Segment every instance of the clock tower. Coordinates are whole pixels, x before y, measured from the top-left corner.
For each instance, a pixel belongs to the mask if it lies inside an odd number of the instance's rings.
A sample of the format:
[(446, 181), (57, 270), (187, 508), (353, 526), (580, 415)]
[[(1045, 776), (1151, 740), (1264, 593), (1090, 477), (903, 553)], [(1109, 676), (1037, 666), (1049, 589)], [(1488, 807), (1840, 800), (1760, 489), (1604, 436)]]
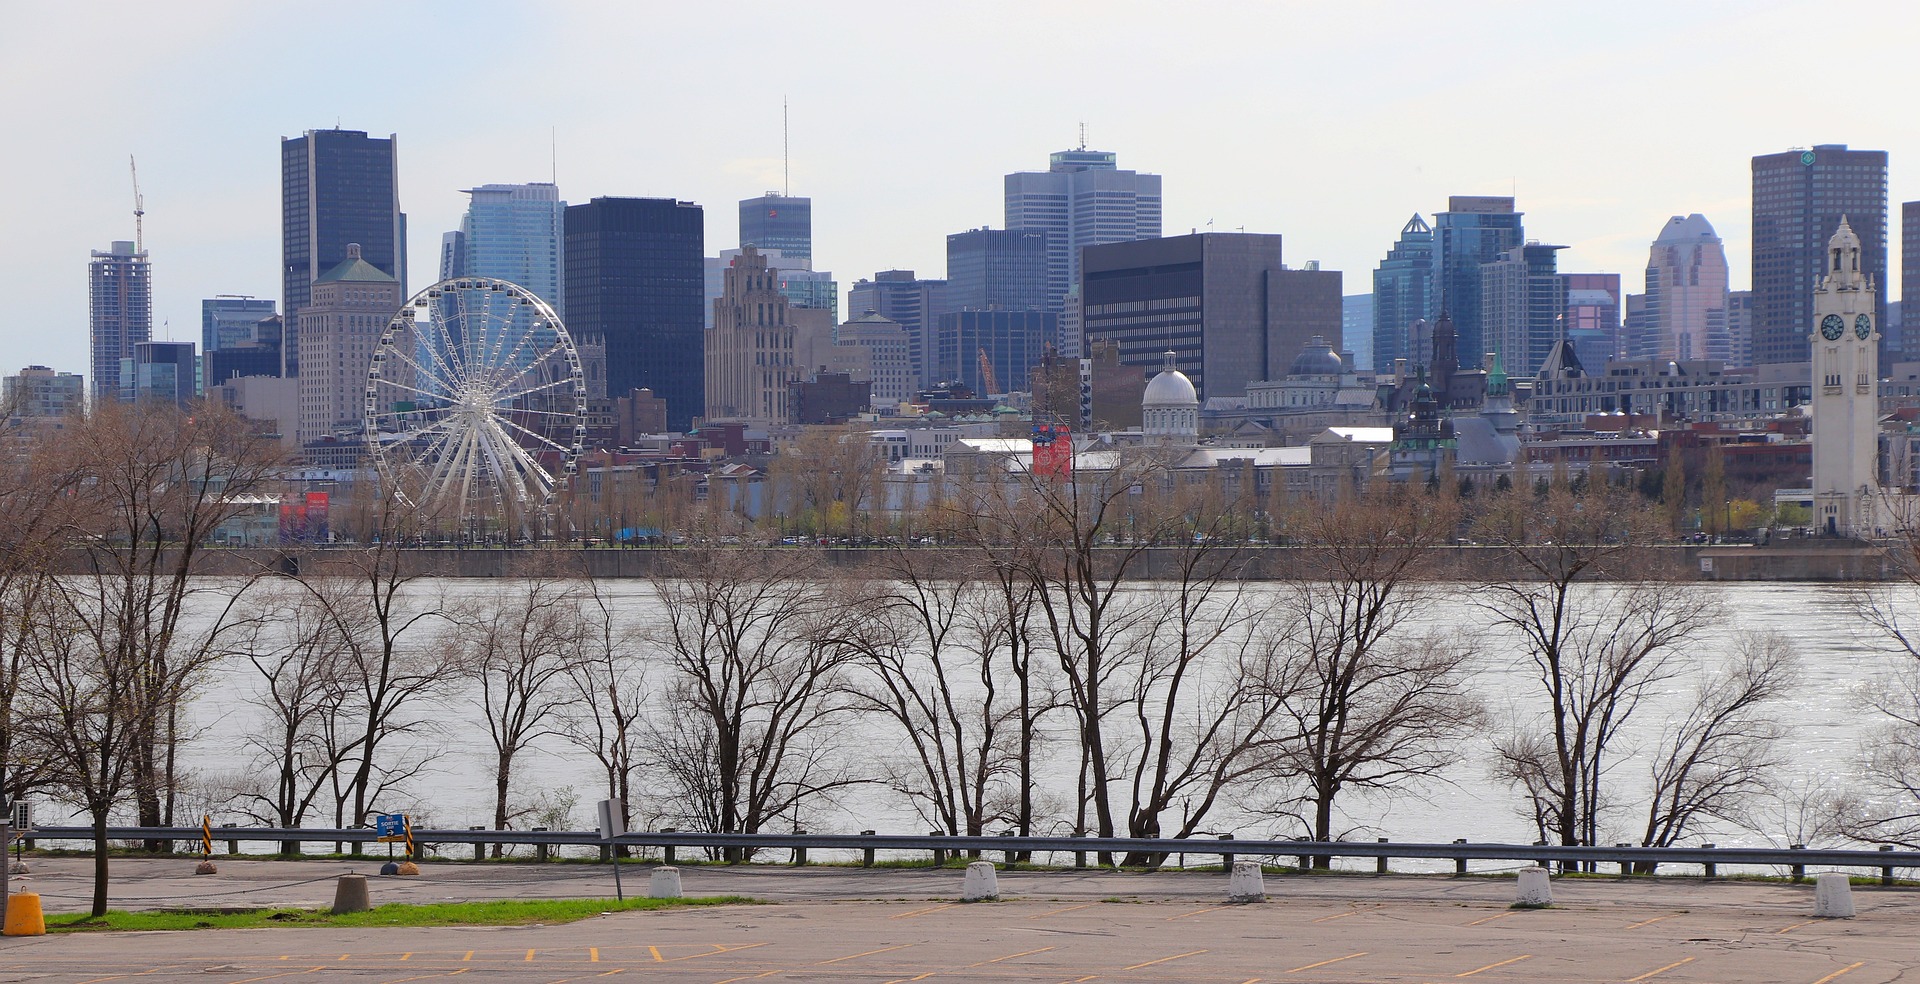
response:
[(1870, 535), (1873, 531), (1878, 457), (1878, 325), (1873, 322), (1877, 289), (1872, 277), (1861, 270), (1861, 243), (1844, 216), (1825, 253), (1824, 270), (1813, 293), (1813, 329), (1811, 343), (1813, 434), (1813, 480), (1814, 522), (1821, 531), (1844, 536)]

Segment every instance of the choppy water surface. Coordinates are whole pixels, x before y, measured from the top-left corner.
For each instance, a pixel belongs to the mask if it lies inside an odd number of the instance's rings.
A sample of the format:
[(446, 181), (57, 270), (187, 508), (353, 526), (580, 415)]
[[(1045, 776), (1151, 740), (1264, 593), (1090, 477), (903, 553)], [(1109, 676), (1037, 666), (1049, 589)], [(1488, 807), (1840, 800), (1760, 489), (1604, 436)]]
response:
[[(1717, 594), (1732, 613), (1727, 625), (1698, 648), (1695, 671), (1675, 680), (1636, 717), (1627, 751), (1650, 749), (1675, 709), (1741, 629), (1775, 629), (1794, 639), (1802, 658), (1801, 684), (1776, 710), (1785, 731), (1781, 746), (1786, 800), (1818, 783), (1844, 783), (1855, 774), (1861, 741), (1883, 720), (1864, 706), (1857, 688), (1895, 664), (1840, 596), (1824, 586), (1791, 584), (1707, 584), (1700, 589)], [(1355, 838), (1387, 837), (1402, 842), (1490, 841), (1528, 843), (1536, 837), (1512, 789), (1490, 778), (1490, 736), (1468, 740), (1464, 761), (1445, 777), (1391, 796), (1356, 796), (1345, 804), (1345, 819)], [(493, 796), (485, 721), (467, 697), (455, 695), (433, 707), (443, 753), (388, 808), (406, 807), (425, 826), (459, 827), (490, 822)], [(250, 783), (246, 737), (261, 728), (261, 714), (249, 701), (261, 684), (253, 668), (238, 659), (214, 671), (192, 705), (190, 717), (200, 731), (187, 751), (186, 766), (211, 787)], [(517, 764), (516, 800), (577, 798), (569, 826), (591, 826), (594, 800), (606, 795), (593, 758), (559, 738), (546, 738)], [(923, 832), (930, 827), (898, 798), (874, 786), (815, 810), (808, 823), (815, 832)], [(1475, 682), (1491, 708), (1496, 732), (1536, 705), (1530, 665), (1520, 663), (1503, 639), (1489, 631)], [(1789, 802), (1765, 805), (1755, 814), (1756, 831), (1717, 830), (1708, 835), (1724, 845), (1791, 842), (1798, 836)], [(659, 617), (658, 605), (644, 580), (602, 582), (626, 620), (640, 625)], [(1466, 588), (1449, 588), (1437, 597), (1427, 618), (1436, 625), (1470, 628), (1484, 621)], [(1298, 835), (1299, 829), (1282, 822), (1222, 812), (1210, 827), (1242, 838)], [(1076, 755), (1069, 741), (1052, 748), (1047, 788), (1070, 789)], [(1614, 765), (1619, 781), (1637, 786), (1648, 767), (1646, 760), (1624, 753)], [(487, 590), (486, 581), (417, 583), (416, 590), (464, 594)], [(876, 721), (848, 738), (865, 747), (896, 747)], [(1639, 817), (1623, 814), (1615, 839), (1628, 841)], [(660, 813), (659, 803), (639, 803), (642, 816)]]

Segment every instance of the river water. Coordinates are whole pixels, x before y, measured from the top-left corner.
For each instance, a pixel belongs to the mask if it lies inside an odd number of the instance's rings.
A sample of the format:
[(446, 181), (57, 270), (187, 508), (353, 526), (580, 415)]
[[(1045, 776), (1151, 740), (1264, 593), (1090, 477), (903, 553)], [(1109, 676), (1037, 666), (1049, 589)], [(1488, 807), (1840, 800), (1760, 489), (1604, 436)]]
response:
[[(1729, 622), (1688, 655), (1693, 669), (1668, 685), (1635, 718), (1612, 776), (1627, 787), (1639, 786), (1648, 768), (1645, 755), (1679, 706), (1740, 630), (1779, 630), (1794, 640), (1801, 657), (1801, 684), (1775, 709), (1782, 727), (1781, 800), (1758, 805), (1748, 829), (1723, 828), (1700, 835), (1725, 846), (1790, 843), (1801, 838), (1793, 802), (1818, 786), (1845, 786), (1857, 773), (1861, 745), (1884, 720), (1864, 704), (1858, 689), (1896, 664), (1838, 592), (1820, 585), (1706, 583), (1698, 589), (1718, 596), (1730, 614)], [(1462, 761), (1442, 777), (1390, 795), (1354, 795), (1344, 803), (1342, 820), (1353, 839), (1530, 843), (1537, 837), (1514, 790), (1491, 777), (1491, 735), (1466, 740)], [(382, 808), (411, 812), (419, 826), (458, 827), (491, 822), (490, 741), (471, 696), (456, 694), (432, 706), (439, 757)], [(199, 689), (188, 716), (197, 733), (186, 749), (184, 764), (196, 789), (271, 784), (271, 775), (253, 760), (245, 740), (263, 726), (253, 699), (261, 679), (243, 659), (218, 666)], [(546, 822), (579, 830), (593, 825), (593, 802), (607, 794), (592, 756), (558, 738), (546, 738), (517, 765), (516, 802), (573, 805)], [(923, 832), (931, 828), (902, 799), (875, 786), (811, 810), (807, 823), (814, 832)], [(1473, 682), (1493, 713), (1492, 732), (1500, 732), (1538, 704), (1528, 687), (1538, 687), (1506, 641), (1487, 631)], [(1484, 621), (1467, 587), (1447, 587), (1436, 597), (1425, 619), (1435, 625), (1470, 630)], [(644, 580), (600, 582), (626, 620), (638, 626), (659, 618), (658, 604)], [(1219, 813), (1208, 829), (1247, 838), (1298, 836), (1299, 826), (1228, 810)], [(1075, 753), (1069, 742), (1054, 747), (1047, 788), (1070, 790)], [(465, 595), (486, 592), (491, 581), (416, 582), (414, 590)], [(876, 723), (846, 737), (863, 748), (899, 747)], [(1606, 842), (1633, 840), (1638, 817), (1630, 811), (1619, 816)], [(659, 815), (662, 803), (634, 803), (639, 818)], [(214, 823), (247, 820), (215, 805)], [(1046, 833), (1068, 832), (1061, 820)], [(61, 822), (42, 812), (41, 822)]]

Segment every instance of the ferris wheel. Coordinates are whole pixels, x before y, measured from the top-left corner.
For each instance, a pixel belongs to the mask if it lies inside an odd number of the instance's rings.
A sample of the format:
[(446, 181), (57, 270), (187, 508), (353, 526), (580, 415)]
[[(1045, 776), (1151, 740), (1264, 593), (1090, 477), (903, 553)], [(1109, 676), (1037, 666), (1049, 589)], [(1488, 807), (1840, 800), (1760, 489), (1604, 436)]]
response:
[(434, 520), (455, 521), (468, 528), (486, 525), (523, 529), (534, 525), (574, 474), (585, 436), (586, 392), (580, 357), (572, 338), (550, 305), (529, 291), (505, 280), (464, 276), (437, 283), (414, 295), (391, 320), (376, 345), (368, 373), (364, 430), (368, 451), (391, 495)]

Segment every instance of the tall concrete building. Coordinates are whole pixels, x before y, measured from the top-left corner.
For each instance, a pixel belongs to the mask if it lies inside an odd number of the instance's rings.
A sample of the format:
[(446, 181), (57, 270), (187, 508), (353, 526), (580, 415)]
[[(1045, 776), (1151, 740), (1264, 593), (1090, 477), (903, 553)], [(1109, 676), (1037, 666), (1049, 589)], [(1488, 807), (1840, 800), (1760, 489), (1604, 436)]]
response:
[(1878, 525), (1873, 504), (1878, 498), (1879, 423), (1878, 394), (1877, 279), (1866, 271), (1864, 242), (1842, 221), (1822, 255), (1823, 269), (1811, 299), (1807, 340), (1811, 353), (1813, 428), (1813, 498), (1815, 524), (1831, 535), (1870, 536)]
[(1025, 310), (1048, 311), (1048, 236), (1043, 232), (981, 228), (947, 236), (947, 283), (946, 298), (948, 310)]
[(17, 418), (63, 418), (79, 412), (86, 405), (82, 375), (56, 371), (47, 366), (26, 366), (18, 373), (0, 379), (0, 399), (10, 416)]
[(1372, 367), (1389, 370), (1397, 359), (1406, 358), (1413, 364), (1424, 364), (1429, 354), (1414, 352), (1410, 331), (1415, 322), (1434, 318), (1434, 237), (1432, 228), (1416, 213), (1403, 227), (1399, 239), (1373, 273)]
[(1646, 356), (1675, 362), (1710, 358), (1724, 360), (1730, 356), (1727, 321), (1728, 265), (1722, 242), (1703, 215), (1671, 216), (1651, 247), (1645, 282), (1647, 328), (1652, 337), (1647, 340)]
[(1920, 361), (1920, 201), (1902, 203), (1901, 256), (1900, 348), (1896, 361)]
[(739, 245), (754, 245), (762, 250), (779, 250), (786, 259), (800, 261), (801, 269), (811, 269), (812, 255), (811, 198), (786, 196), (774, 191), (769, 191), (762, 196), (739, 201)]
[(1007, 230), (1044, 233), (1047, 237), (1048, 265), (1047, 311), (1060, 314), (1080, 284), (1080, 266), (1083, 250), (1093, 245), (1157, 238), (1162, 234), (1161, 176), (1118, 169), (1115, 153), (1087, 150), (1084, 146), (1051, 154), (1046, 172), (1015, 172), (1004, 177), (1005, 207), (1004, 226)]
[(397, 178), (397, 137), (375, 138), (362, 131), (308, 130), (300, 137), (282, 138), (283, 310), (288, 315), (288, 335), (282, 348), (286, 358), (285, 375), (298, 375), (297, 312), (308, 304), (313, 281), (345, 260), (348, 244), (359, 244), (361, 260), (394, 278), (404, 298), (407, 280), (405, 215), (400, 211)]
[(225, 348), (254, 343), (259, 322), (276, 314), (276, 303), (272, 300), (240, 295), (221, 295), (202, 301), (202, 326), (201, 353), (207, 355)]
[[(1482, 317), (1480, 268), (1525, 242), (1521, 213), (1515, 211), (1512, 197), (1452, 196), (1447, 211), (1436, 214), (1433, 226), (1433, 276), (1430, 320), (1437, 320), (1438, 312), (1447, 311), (1455, 327), (1461, 352), (1482, 353), (1489, 350)], [(1507, 370), (1517, 374), (1520, 370), (1510, 361)]]
[(133, 353), (121, 363), (121, 401), (129, 403), (163, 402), (186, 408), (200, 395), (198, 363), (193, 342), (146, 341), (133, 345)]
[(1623, 299), (1620, 275), (1611, 273), (1565, 273), (1560, 275), (1566, 289), (1566, 309), (1563, 322), (1566, 335), (1582, 365), (1597, 371), (1603, 370), (1605, 363), (1619, 357), (1619, 352)]
[(1493, 262), (1483, 265), (1479, 300), (1482, 329), (1482, 347), (1469, 347), (1463, 336), (1458, 343), (1469, 364), (1476, 364), (1483, 353), (1496, 353), (1511, 374), (1529, 376), (1537, 374), (1565, 329), (1566, 285), (1557, 271), (1557, 251), (1567, 247), (1529, 242), (1505, 251)]
[(725, 272), (722, 296), (714, 302), (713, 328), (706, 332), (704, 346), (705, 398), (704, 416), (710, 419), (743, 419), (769, 424), (784, 423), (791, 417), (790, 382), (805, 377), (814, 368), (810, 363), (824, 336), (830, 345), (832, 326), (824, 311), (796, 307), (779, 289), (778, 272), (756, 248), (748, 244)]
[(297, 321), (298, 364), (302, 367), (297, 379), (300, 408), (298, 442), (302, 447), (337, 435), (349, 440), (360, 431), (365, 411), (368, 370), (380, 336), (405, 299), (396, 278), (363, 258), (356, 244), (348, 244), (344, 259), (312, 282), (309, 302), (290, 320)]
[[(1887, 274), (1887, 152), (1849, 149), (1842, 143), (1752, 157), (1752, 287), (1754, 295), (1753, 357), (1757, 364), (1804, 362), (1810, 357), (1807, 327), (1812, 316), (1813, 292), (1825, 268), (1826, 246), (1845, 217), (1859, 240), (1863, 272), (1883, 284)], [(1876, 293), (1875, 326), (1884, 322), (1886, 299)]]
[(1312, 337), (1322, 335), (1337, 349), (1342, 345), (1342, 275), (1332, 271), (1287, 269), (1281, 262), (1282, 236), (1269, 234), (1207, 233), (1088, 247), (1084, 253), (1084, 334), (1090, 349), (1097, 339), (1117, 344), (1120, 364), (1155, 370), (1164, 368), (1166, 351), (1175, 351), (1175, 367), (1198, 386), (1203, 399), (1244, 396), (1248, 382), (1279, 378)]
[(560, 199), (556, 184), (538, 182), (522, 184), (487, 184), (463, 191), (471, 197), (459, 231), (443, 238), (442, 276), (487, 277), (509, 281), (534, 293), (565, 317), (563, 290), (564, 277), (563, 234), (566, 203)]
[(870, 311), (897, 323), (907, 335), (910, 383), (915, 392), (933, 384), (935, 357), (932, 337), (941, 315), (951, 308), (946, 300), (949, 281), (942, 279), (919, 279), (912, 270), (878, 271), (871, 280), (859, 280), (849, 292), (849, 309), (856, 319)]
[(596, 198), (587, 203), (570, 205), (565, 212), (564, 292), (569, 328), (584, 343), (604, 347), (606, 392), (618, 396), (643, 387), (668, 403), (668, 428), (683, 432), (706, 407), (703, 316), (704, 217), (700, 205), (668, 199), (636, 198)]
[(902, 325), (874, 312), (869, 312), (840, 325), (836, 331), (837, 345), (855, 346), (866, 350), (871, 383), (870, 398), (875, 409), (890, 410), (919, 391), (910, 367), (908, 335)]
[(95, 401), (120, 399), (122, 388), (122, 362), (133, 357), (135, 345), (150, 340), (152, 332), (152, 304), (151, 273), (147, 253), (128, 241), (115, 241), (108, 251), (92, 251), (89, 267), (89, 279), (91, 371)]

